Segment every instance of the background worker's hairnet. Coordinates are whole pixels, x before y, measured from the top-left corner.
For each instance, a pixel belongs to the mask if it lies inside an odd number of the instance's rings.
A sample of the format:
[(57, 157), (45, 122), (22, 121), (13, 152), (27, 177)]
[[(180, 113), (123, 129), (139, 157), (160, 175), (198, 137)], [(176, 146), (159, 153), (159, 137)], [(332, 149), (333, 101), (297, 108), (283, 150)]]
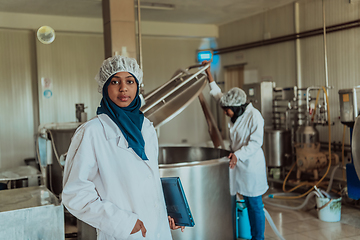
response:
[(128, 72), (132, 74), (138, 81), (139, 87), (138, 85), (138, 89), (142, 83), (143, 77), (143, 72), (140, 68), (136, 60), (132, 58), (117, 55), (104, 60), (102, 65), (100, 68), (99, 72), (96, 76), (95, 79), (98, 83), (98, 89), (99, 93), (102, 93), (102, 90), (105, 83), (111, 76), (119, 72)]
[(231, 107), (240, 106), (246, 103), (246, 94), (242, 89), (235, 87), (226, 92), (222, 97), (221, 97), (219, 102), (221, 107)]

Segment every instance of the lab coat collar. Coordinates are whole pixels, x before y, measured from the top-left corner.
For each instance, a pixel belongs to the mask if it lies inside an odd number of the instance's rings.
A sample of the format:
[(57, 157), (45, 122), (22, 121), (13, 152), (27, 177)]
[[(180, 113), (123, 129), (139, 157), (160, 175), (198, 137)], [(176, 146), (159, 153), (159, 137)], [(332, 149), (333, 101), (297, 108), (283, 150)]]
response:
[(97, 116), (101, 123), (103, 127), (105, 133), (105, 137), (107, 141), (111, 140), (112, 139), (118, 139), (117, 142), (117, 146), (128, 150), (130, 151), (128, 143), (118, 126), (112, 121), (108, 115), (104, 114), (101, 114)]
[[(108, 115), (104, 114), (99, 114), (101, 115), (97, 115), (97, 116), (101, 123), (104, 129), (106, 141), (107, 140), (119, 138), (117, 146), (118, 145), (119, 147), (128, 148), (129, 148), (127, 140), (126, 140), (118, 126), (112, 121)], [(148, 127), (151, 125), (153, 125), (153, 123), (149, 121), (145, 118), (143, 124), (142, 131), (143, 133), (144, 126)]]
[(250, 102), (246, 108), (244, 113), (249, 112), (253, 107), (252, 103)]
[(122, 136), (121, 130), (119, 128), (110, 118), (110, 117), (105, 114), (101, 114), (97, 116), (101, 123), (104, 129), (106, 140), (108, 140), (120, 137)]

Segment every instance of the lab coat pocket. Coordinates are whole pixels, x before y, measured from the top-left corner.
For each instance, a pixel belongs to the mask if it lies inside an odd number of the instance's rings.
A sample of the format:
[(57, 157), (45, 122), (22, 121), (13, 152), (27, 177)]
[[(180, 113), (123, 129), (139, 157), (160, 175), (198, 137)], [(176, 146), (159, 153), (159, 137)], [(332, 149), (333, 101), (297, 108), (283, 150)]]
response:
[(142, 235), (142, 231), (141, 230), (133, 234), (130, 234), (130, 235), (128, 239), (129, 240), (131, 240), (144, 239)]

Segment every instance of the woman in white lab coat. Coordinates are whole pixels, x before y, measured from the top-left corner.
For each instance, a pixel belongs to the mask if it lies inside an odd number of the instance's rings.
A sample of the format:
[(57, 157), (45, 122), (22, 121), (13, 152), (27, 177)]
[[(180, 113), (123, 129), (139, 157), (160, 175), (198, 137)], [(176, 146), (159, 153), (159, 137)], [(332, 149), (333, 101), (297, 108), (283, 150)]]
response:
[[(265, 223), (265, 217), (263, 209), (262, 196), (267, 190), (268, 186), (266, 174), (266, 166), (264, 154), (262, 149), (264, 128), (264, 120), (260, 112), (253, 107), (251, 103), (246, 103), (246, 93), (239, 88), (233, 88), (223, 95), (221, 90), (213, 79), (209, 68), (206, 69), (211, 89), (210, 94), (217, 100), (227, 116), (231, 119), (229, 126), (231, 145), (230, 145), (232, 153), (228, 156), (230, 160), (229, 165), (234, 179), (231, 179), (232, 190), (232, 194), (238, 193), (242, 195), (248, 210), (252, 238), (253, 240), (264, 239)], [(236, 203), (234, 195), (233, 197), (233, 204)]]
[(69, 211), (79, 219), (96, 228), (99, 240), (146, 239), (160, 239), (167, 240), (172, 239), (170, 229), (177, 229), (172, 218), (168, 219), (160, 179), (158, 165), (158, 142), (155, 130), (151, 122), (140, 112), (141, 101), (139, 95), (139, 87), (142, 81), (143, 74), (135, 59), (119, 56), (115, 56), (104, 60), (96, 79), (103, 97), (97, 111), (97, 116), (79, 127), (73, 137), (67, 155), (63, 180), (62, 202)]

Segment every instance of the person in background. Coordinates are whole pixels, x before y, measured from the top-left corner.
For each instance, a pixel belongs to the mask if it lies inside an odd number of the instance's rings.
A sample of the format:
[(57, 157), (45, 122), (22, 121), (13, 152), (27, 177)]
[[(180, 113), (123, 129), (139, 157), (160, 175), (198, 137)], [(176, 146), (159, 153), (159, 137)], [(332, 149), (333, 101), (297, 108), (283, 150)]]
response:
[[(238, 193), (242, 195), (245, 201), (248, 211), (252, 240), (260, 240), (264, 239), (265, 223), (265, 215), (263, 208), (262, 195), (267, 191), (268, 187), (266, 172), (266, 164), (264, 154), (262, 149), (264, 129), (264, 120), (260, 112), (253, 107), (251, 103), (246, 103), (246, 93), (241, 89), (236, 87), (231, 89), (226, 93), (222, 94), (221, 90), (213, 79), (209, 67), (205, 70), (208, 77), (210, 88), (210, 94), (217, 100), (227, 116), (231, 118), (228, 125), (231, 144), (231, 152), (229, 156), (229, 166), (232, 172), (230, 176), (234, 179), (230, 179), (230, 185), (232, 190), (232, 194)], [(232, 198), (233, 210), (233, 227), (236, 223), (235, 214), (236, 205), (236, 194)], [(209, 63), (204, 60), (203, 64)]]
[[(147, 239), (160, 239), (167, 240), (172, 239), (170, 230), (179, 228), (167, 214), (158, 167), (158, 144), (157, 135), (152, 123), (146, 118), (140, 110), (141, 101), (139, 95), (139, 87), (142, 82), (143, 73), (135, 59), (119, 56), (109, 57), (104, 61), (96, 78), (100, 92), (103, 97), (97, 111), (97, 116), (80, 126), (76, 131), (72, 139), (67, 155), (63, 179), (62, 202), (69, 212), (81, 220), (96, 228), (98, 240)], [(182, 232), (185, 227), (181, 227)]]

